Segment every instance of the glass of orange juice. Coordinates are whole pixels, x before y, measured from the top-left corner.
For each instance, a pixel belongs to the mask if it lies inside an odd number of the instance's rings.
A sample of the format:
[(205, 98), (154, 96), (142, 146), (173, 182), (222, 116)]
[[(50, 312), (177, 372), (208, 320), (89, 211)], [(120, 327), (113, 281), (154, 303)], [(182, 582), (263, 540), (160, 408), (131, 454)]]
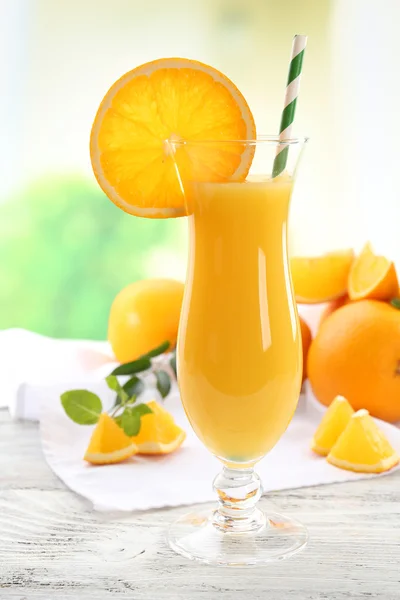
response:
[[(187, 515), (175, 522), (169, 530), (169, 543), (174, 550), (188, 557), (212, 564), (247, 566), (284, 558), (298, 551), (307, 543), (307, 532), (304, 526), (289, 517), (274, 513), (264, 513), (257, 504), (263, 489), (253, 466), (278, 443), (293, 416), (299, 398), (302, 376), (301, 338), (288, 261), (288, 214), (296, 167), (306, 139), (289, 139), (283, 143), (273, 136), (244, 141), (208, 142), (171, 141), (171, 152), (175, 157), (176, 169), (185, 198), (190, 230), (190, 245), (188, 269), (178, 343), (178, 377), (183, 405), (194, 431), (207, 448), (223, 463), (223, 469), (213, 482), (218, 499), (217, 508)], [(241, 163), (252, 165), (247, 176), (241, 173), (224, 183), (214, 182), (212, 164), (226, 152), (237, 151), (241, 145)], [(287, 154), (286, 167), (278, 176), (272, 177), (275, 156), (282, 151)], [(199, 155), (210, 167), (201, 182), (192, 177)]]

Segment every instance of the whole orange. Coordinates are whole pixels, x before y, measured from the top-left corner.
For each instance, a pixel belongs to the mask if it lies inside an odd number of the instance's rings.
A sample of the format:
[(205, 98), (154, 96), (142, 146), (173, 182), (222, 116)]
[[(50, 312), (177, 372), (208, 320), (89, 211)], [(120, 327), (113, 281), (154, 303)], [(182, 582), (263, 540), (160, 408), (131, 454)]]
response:
[(184, 284), (175, 280), (163, 279), (151, 279), (134, 282), (120, 291), (114, 300), (111, 307), (108, 326), (108, 339), (118, 361), (124, 363), (135, 359), (166, 341), (169, 341), (172, 348), (176, 343), (181, 307), (184, 289)]
[(309, 327), (305, 321), (300, 317), (299, 317), (301, 332), (302, 339), (303, 361), (303, 374), (302, 381), (306, 380), (307, 374), (307, 357), (309, 349), (312, 339), (311, 331)]
[(322, 324), (310, 347), (307, 365), (309, 379), (315, 396), (323, 404), (328, 406), (338, 394), (345, 396), (356, 411), (364, 407), (374, 416), (392, 422), (400, 420), (400, 311), (389, 304), (373, 300), (364, 300), (346, 305), (333, 312)]

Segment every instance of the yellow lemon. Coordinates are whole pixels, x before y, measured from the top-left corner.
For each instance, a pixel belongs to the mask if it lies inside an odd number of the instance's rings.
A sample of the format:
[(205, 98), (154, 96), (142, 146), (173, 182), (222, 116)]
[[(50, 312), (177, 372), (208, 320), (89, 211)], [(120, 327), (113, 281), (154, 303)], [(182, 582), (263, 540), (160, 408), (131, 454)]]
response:
[(137, 358), (166, 341), (170, 341), (170, 348), (174, 347), (176, 343), (184, 287), (183, 283), (174, 280), (164, 279), (150, 279), (135, 282), (124, 288), (116, 297), (111, 307), (108, 328), (108, 338), (117, 360), (122, 363), (128, 362)]

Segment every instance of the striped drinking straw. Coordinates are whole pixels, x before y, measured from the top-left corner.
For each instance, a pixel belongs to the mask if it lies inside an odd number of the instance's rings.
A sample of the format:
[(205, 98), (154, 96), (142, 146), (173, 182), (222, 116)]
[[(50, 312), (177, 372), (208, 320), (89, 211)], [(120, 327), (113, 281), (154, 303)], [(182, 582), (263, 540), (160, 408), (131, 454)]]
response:
[[(281, 119), (279, 139), (283, 141), (291, 138), (291, 132), (295, 114), (297, 98), (298, 97), (304, 53), (307, 41), (307, 36), (301, 35), (294, 35), (288, 78), (285, 96), (284, 107)], [(275, 177), (284, 171), (287, 161), (289, 147), (284, 144), (277, 146), (277, 153), (274, 161), (272, 177)]]

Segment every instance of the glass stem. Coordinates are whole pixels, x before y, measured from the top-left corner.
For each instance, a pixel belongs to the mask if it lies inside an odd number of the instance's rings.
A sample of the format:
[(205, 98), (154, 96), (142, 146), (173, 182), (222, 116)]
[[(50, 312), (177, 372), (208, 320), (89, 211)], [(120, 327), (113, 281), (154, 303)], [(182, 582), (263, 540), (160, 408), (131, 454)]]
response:
[(261, 482), (259, 476), (254, 472), (253, 468), (234, 469), (224, 466), (223, 470), (215, 478), (213, 486), (218, 495), (219, 505), (213, 515), (212, 522), (215, 527), (223, 532), (240, 533), (254, 532), (265, 526), (266, 522), (266, 518), (260, 509), (256, 506), (262, 492)]

